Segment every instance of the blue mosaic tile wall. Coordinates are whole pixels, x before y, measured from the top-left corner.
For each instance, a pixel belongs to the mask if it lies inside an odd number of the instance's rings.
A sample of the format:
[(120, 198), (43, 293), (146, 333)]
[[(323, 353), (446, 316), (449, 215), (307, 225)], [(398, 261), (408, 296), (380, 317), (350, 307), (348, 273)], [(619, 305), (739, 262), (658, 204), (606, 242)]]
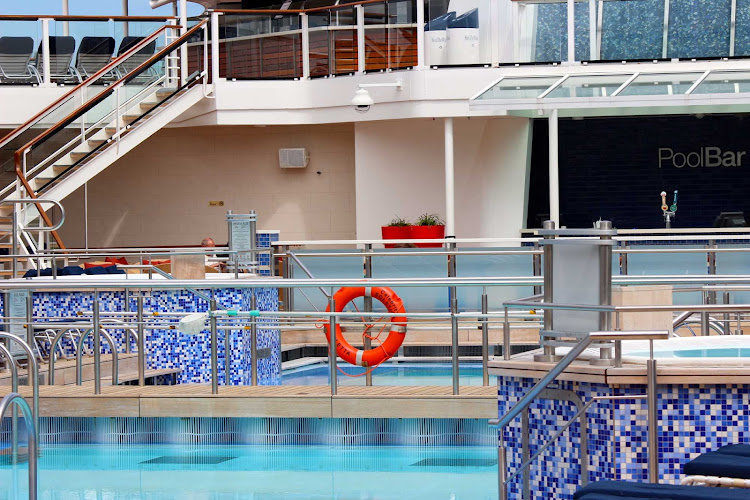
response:
[[(658, 425), (659, 473), (661, 482), (678, 484), (681, 478), (682, 465), (702, 453), (733, 443), (750, 443), (747, 409), (750, 404), (750, 385), (660, 385), (658, 392)], [(644, 400), (625, 399), (594, 404), (587, 412), (589, 465), (589, 481), (606, 479), (636, 481), (648, 481), (646, 405)], [(580, 425), (576, 422), (531, 466), (530, 475), (532, 499), (562, 498), (572, 494), (582, 484), (580, 457)], [(567, 401), (539, 399), (531, 405), (529, 415), (529, 433), (530, 455), (576, 413), (576, 407)], [(646, 386), (611, 387), (606, 385), (574, 382), (556, 382), (549, 387), (575, 392), (585, 403), (595, 396), (632, 396), (645, 394)], [(536, 380), (510, 377), (498, 377), (499, 417), (530, 390)], [(510, 474), (520, 466), (522, 455), (521, 417), (505, 428), (504, 435)], [(522, 483), (520, 474), (510, 486), (512, 496), (520, 498)]]
[[(603, 3), (602, 21), (601, 60), (630, 60), (663, 58), (664, 0), (632, 0), (608, 2)], [(670, 0), (668, 21), (667, 58), (729, 57), (731, 0)], [(567, 60), (567, 7), (564, 3), (538, 4), (537, 9), (534, 61), (541, 62)], [(575, 6), (576, 60), (589, 60), (589, 7), (587, 2), (577, 2)], [(735, 55), (750, 55), (750, 0), (737, 0)]]
[[(177, 383), (210, 383), (210, 334), (207, 329), (197, 335), (186, 335), (175, 329), (146, 330), (147, 369), (181, 368)], [(250, 329), (227, 330), (219, 330), (219, 384), (226, 384), (224, 367), (226, 362), (225, 334), (229, 334), (230, 385), (249, 385), (251, 377)], [(91, 311), (93, 299), (90, 292), (46, 292), (34, 294), (34, 315), (50, 317), (75, 317), (79, 311)], [(162, 311), (181, 312), (206, 312), (210, 304), (188, 291), (154, 291), (144, 299), (144, 312)], [(262, 385), (281, 385), (281, 347), (280, 330), (258, 328), (258, 349), (269, 349), (270, 357), (258, 359), (258, 382)], [(250, 309), (250, 303), (253, 291), (249, 289), (218, 289), (215, 296), (218, 306), (246, 311)], [(124, 292), (105, 291), (99, 293), (101, 311), (125, 311)], [(278, 311), (278, 290), (270, 288), (257, 289), (256, 308), (262, 311)], [(124, 352), (125, 331), (111, 329), (111, 333), (119, 347), (119, 352)], [(258, 318), (258, 326), (276, 326), (278, 321), (272, 318)], [(136, 311), (136, 298), (130, 297), (130, 311)], [(109, 345), (102, 339), (102, 353), (110, 353)], [(68, 353), (73, 353), (70, 344), (64, 344)], [(88, 341), (87, 352), (91, 351), (92, 342)], [(2, 305), (2, 294), (0, 294), (0, 308)], [(135, 353), (135, 343), (131, 345)]]
[(280, 231), (256, 231), (256, 248), (261, 249), (268, 249), (268, 252), (258, 254), (258, 274), (266, 276), (272, 275), (272, 249), (271, 245), (279, 240)]

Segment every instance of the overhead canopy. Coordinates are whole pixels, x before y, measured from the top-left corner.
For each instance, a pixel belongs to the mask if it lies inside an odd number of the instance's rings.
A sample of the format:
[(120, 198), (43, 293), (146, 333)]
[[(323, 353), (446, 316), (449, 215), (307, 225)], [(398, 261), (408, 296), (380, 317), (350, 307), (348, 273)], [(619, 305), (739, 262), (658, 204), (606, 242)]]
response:
[(651, 72), (593, 73), (573, 73), (562, 75), (505, 76), (501, 78), (471, 98), (470, 109), (486, 111), (490, 114), (507, 114), (532, 117), (556, 108), (560, 116), (602, 116), (742, 112), (750, 112), (750, 69), (682, 70), (660, 71), (650, 67)]

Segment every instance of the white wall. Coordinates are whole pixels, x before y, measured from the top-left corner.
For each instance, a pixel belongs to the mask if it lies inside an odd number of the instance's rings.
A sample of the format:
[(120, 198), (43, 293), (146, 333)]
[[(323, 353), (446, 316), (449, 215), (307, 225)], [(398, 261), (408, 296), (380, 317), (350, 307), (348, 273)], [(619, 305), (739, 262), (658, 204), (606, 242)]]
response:
[[(143, 246), (199, 244), (202, 238), (210, 235), (220, 245), (227, 241), (227, 230), (224, 216), (228, 208), (240, 213), (255, 208), (259, 217), (259, 229), (279, 229), (283, 239), (351, 239), (355, 237), (353, 127), (350, 123), (324, 126), (226, 127), (170, 128), (159, 132), (89, 182), (89, 246)], [(83, 187), (62, 201), (67, 213), (67, 221), (61, 233), (66, 246), (75, 247), (84, 245)], [(305, 169), (280, 169), (278, 162), (278, 148), (306, 147), (310, 154), (310, 163)], [(210, 206), (209, 201), (223, 201), (225, 206)]]
[[(357, 234), (358, 239), (380, 239), (380, 226), (387, 224), (396, 215), (413, 219), (426, 212), (435, 212), (445, 218), (444, 144), (443, 119), (356, 123), (355, 131)], [(517, 237), (525, 221), (528, 172), (530, 155), (531, 125), (527, 118), (454, 118), (454, 142), (456, 209), (456, 236), (460, 238), (471, 237)]]

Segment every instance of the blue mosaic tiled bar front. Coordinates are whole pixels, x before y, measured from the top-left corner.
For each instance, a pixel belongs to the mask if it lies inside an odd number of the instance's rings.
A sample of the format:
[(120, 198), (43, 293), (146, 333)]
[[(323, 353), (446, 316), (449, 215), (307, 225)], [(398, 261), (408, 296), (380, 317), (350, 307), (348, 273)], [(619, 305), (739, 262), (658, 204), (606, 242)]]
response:
[[(750, 442), (747, 410), (750, 404), (750, 385), (694, 385), (660, 384), (658, 388), (658, 453), (660, 482), (679, 484), (683, 464), (703, 453), (727, 444)], [(647, 406), (644, 399), (622, 399), (595, 403), (587, 410), (588, 480), (621, 480), (646, 482), (648, 478), (647, 426), (646, 420)], [(581, 470), (581, 426), (577, 420), (567, 431), (531, 465), (529, 474), (531, 499), (567, 498), (583, 484)], [(538, 398), (529, 408), (528, 456), (532, 455), (579, 410), (568, 400)], [(595, 396), (615, 396), (646, 395), (646, 387), (642, 385), (609, 385), (602, 383), (559, 381), (549, 385), (554, 390), (545, 397), (555, 397), (572, 392), (585, 403)], [(498, 376), (498, 403), (501, 418), (538, 380), (511, 376)], [(503, 435), (507, 452), (510, 475), (522, 464), (523, 444), (522, 420), (520, 416), (506, 428)], [(520, 473), (509, 486), (510, 498), (521, 498), (523, 481)]]
[[(196, 335), (186, 335), (174, 328), (146, 330), (146, 369), (179, 368), (178, 383), (210, 383), (210, 334), (207, 329)], [(249, 385), (251, 381), (250, 329), (219, 330), (219, 384), (225, 384), (225, 364), (226, 358), (224, 334), (230, 335), (230, 385)], [(76, 292), (35, 292), (33, 301), (34, 315), (52, 318), (73, 318), (80, 312), (89, 314), (92, 308), (93, 297), (90, 291)], [(265, 327), (278, 325), (277, 319), (259, 318), (257, 335), (259, 351), (268, 355), (258, 359), (258, 384), (263, 385), (281, 385), (281, 343), (279, 330)], [(163, 312), (187, 313), (208, 311), (209, 303), (188, 291), (180, 290), (154, 291), (144, 296), (144, 313)], [(216, 289), (215, 295), (218, 307), (249, 311), (253, 289)], [(121, 291), (99, 291), (100, 311), (125, 311), (125, 294)], [(274, 288), (255, 288), (257, 309), (264, 311), (278, 311), (278, 290)], [(111, 333), (119, 347), (119, 351), (123, 353), (124, 331), (111, 329)], [(136, 300), (132, 295), (129, 300), (129, 311), (136, 311)], [(109, 353), (109, 346), (102, 340), (102, 352)], [(160, 324), (167, 322), (165, 317)]]

